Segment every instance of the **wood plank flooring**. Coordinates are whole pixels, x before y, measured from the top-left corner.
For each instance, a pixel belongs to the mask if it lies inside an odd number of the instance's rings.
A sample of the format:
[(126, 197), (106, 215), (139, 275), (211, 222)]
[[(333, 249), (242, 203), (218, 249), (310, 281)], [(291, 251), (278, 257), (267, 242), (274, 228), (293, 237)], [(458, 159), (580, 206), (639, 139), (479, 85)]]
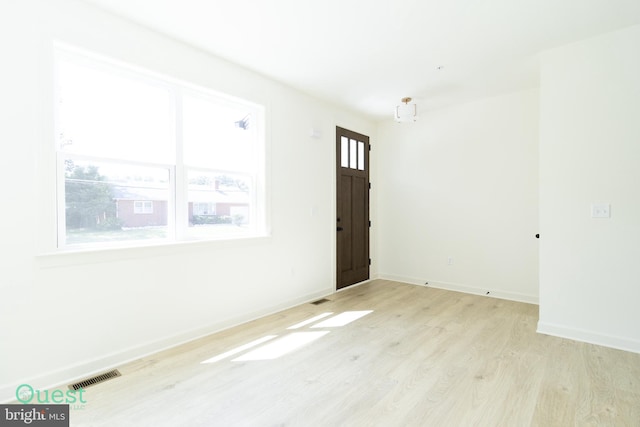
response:
[[(84, 409), (71, 409), (71, 426), (403, 426), (640, 426), (640, 355), (535, 333), (538, 306), (386, 281), (378, 280), (328, 296), (330, 301), (319, 305), (305, 304), (120, 367), (123, 376), (87, 389), (84, 393), (88, 403)], [(328, 331), (326, 335), (290, 353), (271, 360), (232, 361), (251, 349), (208, 365), (201, 362), (270, 334), (283, 337), (292, 333)], [(372, 309), (372, 313), (341, 327), (313, 328), (314, 323), (292, 331), (286, 328), (325, 312), (339, 313)]]

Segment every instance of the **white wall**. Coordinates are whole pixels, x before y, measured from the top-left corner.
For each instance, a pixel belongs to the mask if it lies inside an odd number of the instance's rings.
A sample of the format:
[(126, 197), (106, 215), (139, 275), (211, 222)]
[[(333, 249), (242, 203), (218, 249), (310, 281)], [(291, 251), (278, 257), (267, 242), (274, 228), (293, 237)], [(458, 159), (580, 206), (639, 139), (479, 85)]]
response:
[[(374, 137), (375, 125), (359, 116), (311, 98), (258, 75), (73, 0), (17, 0), (0, 3), (0, 50), (3, 54), (0, 112), (3, 154), (0, 171), (3, 205), (0, 227), (3, 260), (0, 275), (0, 401), (11, 399), (17, 385), (28, 382), (36, 388), (59, 384), (206, 333), (335, 291), (335, 125), (342, 126)], [(42, 252), (54, 228), (52, 181), (52, 41), (57, 40), (268, 106), (269, 163), (269, 196), (272, 237), (226, 244), (218, 242), (101, 252), (78, 255), (47, 255)], [(321, 139), (309, 138), (311, 126), (322, 131)]]
[[(640, 25), (545, 52), (541, 58), (540, 209), (540, 314), (539, 331), (551, 334), (640, 352), (640, 182)], [(589, 206), (594, 203), (611, 203), (611, 219), (592, 219)]]
[[(419, 121), (411, 124), (386, 123), (380, 126), (373, 153), (380, 159), (377, 178), (379, 227), (378, 242), (380, 276), (418, 284), (428, 282), (432, 286), (483, 294), (489, 291), (493, 296), (537, 303), (538, 291), (538, 242), (534, 237), (538, 230), (537, 144), (538, 140), (538, 90), (531, 89), (441, 110), (420, 114)], [(453, 258), (453, 265), (448, 265), (448, 257)]]

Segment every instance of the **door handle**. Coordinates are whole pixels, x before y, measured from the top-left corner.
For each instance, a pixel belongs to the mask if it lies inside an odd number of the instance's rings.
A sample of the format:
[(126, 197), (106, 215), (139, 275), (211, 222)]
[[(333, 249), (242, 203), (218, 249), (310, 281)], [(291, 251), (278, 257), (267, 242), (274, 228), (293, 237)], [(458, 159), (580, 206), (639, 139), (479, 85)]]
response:
[(337, 227), (337, 231), (341, 231), (344, 229), (341, 227)]
[(535, 236), (538, 240), (540, 236), (540, 234), (537, 234)]

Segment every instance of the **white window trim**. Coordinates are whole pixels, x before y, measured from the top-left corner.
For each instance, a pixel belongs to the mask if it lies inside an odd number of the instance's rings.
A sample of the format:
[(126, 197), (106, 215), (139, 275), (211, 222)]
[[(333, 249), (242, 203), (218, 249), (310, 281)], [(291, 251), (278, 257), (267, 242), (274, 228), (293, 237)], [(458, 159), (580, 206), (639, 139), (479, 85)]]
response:
[[(187, 222), (188, 213), (187, 192), (186, 167), (182, 162), (182, 149), (176, 150), (176, 165), (163, 165), (144, 163), (143, 166), (160, 166), (169, 168), (171, 181), (176, 183), (170, 187), (170, 204), (177, 208), (168, 210), (168, 235), (166, 241), (124, 241), (113, 243), (93, 243), (89, 245), (79, 245), (67, 246), (57, 241), (65, 237), (61, 230), (65, 230), (64, 158), (76, 157), (86, 160), (92, 157), (65, 153), (63, 157), (57, 148), (58, 134), (55, 106), (51, 122), (54, 138), (54, 148), (42, 150), (55, 158), (56, 168), (51, 170), (55, 178), (54, 182), (56, 206), (55, 213), (56, 232), (47, 232), (51, 240), (43, 246), (42, 257), (60, 254), (98, 253), (104, 250), (128, 251), (152, 246), (169, 247), (184, 247), (184, 245), (219, 244), (226, 246), (261, 241), (266, 238), (270, 240), (270, 200), (266, 192), (268, 187), (268, 160), (269, 146), (267, 114), (269, 106), (229, 95), (121, 61), (55, 41), (53, 45), (51, 68), (54, 70), (58, 55), (82, 56), (88, 60), (100, 63), (100, 67), (105, 66), (138, 78), (143, 76), (155, 81), (160, 85), (164, 82), (173, 88), (180, 86), (180, 90), (198, 93), (235, 103), (242, 103), (253, 109), (256, 117), (250, 124), (256, 128), (257, 139), (256, 154), (258, 161), (252, 179), (252, 200), (249, 213), (256, 223), (252, 233), (233, 235), (226, 235), (214, 238), (190, 240), (185, 237), (186, 226), (176, 226), (177, 221)], [(176, 113), (176, 145), (182, 148), (180, 113)], [(137, 163), (118, 159), (95, 158), (99, 161), (116, 161), (120, 163)], [(57, 98), (54, 88), (51, 92), (51, 99), (53, 106)], [(223, 171), (210, 168), (216, 172), (239, 174), (239, 171)], [(180, 97), (176, 97), (174, 107), (179, 108)], [(182, 188), (177, 188), (180, 183)]]

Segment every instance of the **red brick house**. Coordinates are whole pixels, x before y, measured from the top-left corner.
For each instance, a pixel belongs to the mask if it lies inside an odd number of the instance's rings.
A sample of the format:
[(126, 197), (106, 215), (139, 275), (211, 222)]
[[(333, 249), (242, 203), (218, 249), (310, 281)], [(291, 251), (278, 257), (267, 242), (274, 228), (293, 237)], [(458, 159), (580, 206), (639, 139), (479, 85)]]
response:
[[(198, 185), (190, 185), (188, 194), (189, 198), (188, 211), (189, 225), (225, 223), (244, 224), (249, 222), (249, 196), (247, 192), (236, 189), (213, 189)], [(168, 224), (168, 205), (167, 201), (170, 195), (166, 188), (159, 188), (136, 186), (126, 186), (121, 185), (113, 187), (114, 198), (116, 205), (116, 214), (124, 228), (163, 226)]]

